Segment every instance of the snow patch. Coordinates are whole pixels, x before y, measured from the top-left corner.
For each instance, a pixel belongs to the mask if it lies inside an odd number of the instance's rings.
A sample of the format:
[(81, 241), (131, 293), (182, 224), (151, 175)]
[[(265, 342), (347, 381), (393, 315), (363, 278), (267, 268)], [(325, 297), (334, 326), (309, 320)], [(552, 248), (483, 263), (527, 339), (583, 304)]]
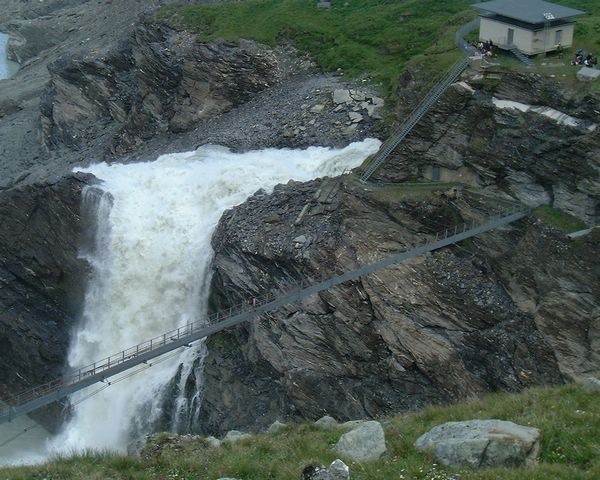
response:
[(503, 100), (493, 97), (492, 100), (495, 106), (500, 109), (515, 109), (524, 113), (529, 112), (540, 114), (554, 121), (558, 124), (576, 128), (585, 129), (591, 132), (595, 130), (597, 126), (597, 124), (571, 116), (565, 113), (550, 107), (542, 106), (534, 106), (510, 100)]

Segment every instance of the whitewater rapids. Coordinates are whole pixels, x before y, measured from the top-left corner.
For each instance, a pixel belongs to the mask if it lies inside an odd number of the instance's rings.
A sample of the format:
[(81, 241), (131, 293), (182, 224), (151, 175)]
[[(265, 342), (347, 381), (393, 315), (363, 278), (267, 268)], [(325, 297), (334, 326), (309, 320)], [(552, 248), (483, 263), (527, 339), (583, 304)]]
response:
[[(206, 312), (213, 254), (211, 236), (223, 212), (240, 203), (261, 188), (270, 192), (275, 185), (291, 180), (305, 181), (318, 177), (339, 175), (346, 169), (360, 165), (366, 157), (379, 149), (380, 141), (368, 138), (339, 150), (313, 146), (305, 150), (275, 149), (235, 153), (218, 146), (204, 146), (193, 152), (164, 155), (153, 162), (110, 165), (103, 163), (77, 170), (94, 174), (103, 183), (87, 190), (83, 196), (88, 208), (96, 212), (95, 240), (81, 252), (92, 267), (82, 318), (73, 336), (68, 358), (69, 367), (77, 368), (202, 317)], [(146, 432), (165, 417), (163, 395), (166, 387), (180, 395), (186, 376), (192, 372), (192, 363), (203, 355), (203, 344), (199, 341), (193, 348), (109, 387), (79, 403), (99, 386), (91, 387), (72, 396), (75, 412), (63, 431), (47, 445), (48, 452), (67, 454), (88, 449), (125, 451), (132, 438)], [(186, 430), (177, 423), (184, 412), (189, 417), (198, 406), (197, 401), (190, 405), (182, 394), (170, 406), (171, 429)], [(178, 385), (174, 379), (180, 368), (183, 372)]]

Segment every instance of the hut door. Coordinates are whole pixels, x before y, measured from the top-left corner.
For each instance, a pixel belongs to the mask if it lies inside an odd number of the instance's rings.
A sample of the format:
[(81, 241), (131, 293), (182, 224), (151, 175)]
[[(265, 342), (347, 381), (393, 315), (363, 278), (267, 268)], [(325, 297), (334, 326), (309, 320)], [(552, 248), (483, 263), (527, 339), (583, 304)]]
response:
[(508, 46), (512, 46), (513, 45), (514, 37), (514, 29), (509, 28), (508, 30), (507, 43)]

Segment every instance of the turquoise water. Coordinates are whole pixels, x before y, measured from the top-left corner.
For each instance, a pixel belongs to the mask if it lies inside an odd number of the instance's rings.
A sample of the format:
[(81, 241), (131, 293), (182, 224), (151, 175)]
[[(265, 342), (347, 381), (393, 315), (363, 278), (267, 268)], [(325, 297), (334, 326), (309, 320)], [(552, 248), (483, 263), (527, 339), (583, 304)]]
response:
[(8, 35), (4, 33), (0, 33), (0, 79), (9, 78), (15, 74), (18, 69), (18, 63), (8, 60), (7, 55)]

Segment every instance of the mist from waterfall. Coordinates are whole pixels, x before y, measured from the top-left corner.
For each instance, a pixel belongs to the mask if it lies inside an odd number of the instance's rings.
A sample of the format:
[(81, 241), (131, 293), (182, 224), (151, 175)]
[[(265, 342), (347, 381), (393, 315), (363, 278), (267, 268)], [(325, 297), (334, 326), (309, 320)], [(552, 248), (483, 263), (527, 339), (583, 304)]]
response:
[[(68, 358), (69, 367), (77, 368), (202, 317), (206, 312), (213, 254), (211, 236), (223, 212), (240, 203), (259, 189), (272, 190), (274, 186), (289, 180), (305, 181), (316, 177), (339, 175), (344, 169), (356, 167), (379, 147), (379, 140), (369, 139), (339, 150), (317, 147), (304, 150), (274, 149), (236, 153), (220, 146), (204, 146), (193, 152), (164, 155), (153, 162), (125, 164), (98, 164), (82, 170), (93, 174), (103, 182), (87, 190), (84, 195), (85, 209), (96, 212), (93, 242), (82, 250), (92, 269), (81, 320), (73, 336)], [(192, 368), (204, 355), (202, 342), (197, 342), (193, 347), (107, 388), (102, 383), (72, 395), (73, 414), (61, 433), (50, 442), (49, 451), (63, 453), (92, 449), (126, 450), (131, 439), (151, 429), (164, 418), (171, 418), (171, 429), (185, 430), (185, 426), (178, 423), (182, 413), (190, 417), (198, 407), (198, 399), (189, 406), (182, 389), (188, 374), (195, 373), (199, 384), (202, 380)], [(165, 412), (164, 394), (166, 390), (178, 397), (168, 403), (175, 411)], [(104, 389), (87, 399), (98, 387)]]

